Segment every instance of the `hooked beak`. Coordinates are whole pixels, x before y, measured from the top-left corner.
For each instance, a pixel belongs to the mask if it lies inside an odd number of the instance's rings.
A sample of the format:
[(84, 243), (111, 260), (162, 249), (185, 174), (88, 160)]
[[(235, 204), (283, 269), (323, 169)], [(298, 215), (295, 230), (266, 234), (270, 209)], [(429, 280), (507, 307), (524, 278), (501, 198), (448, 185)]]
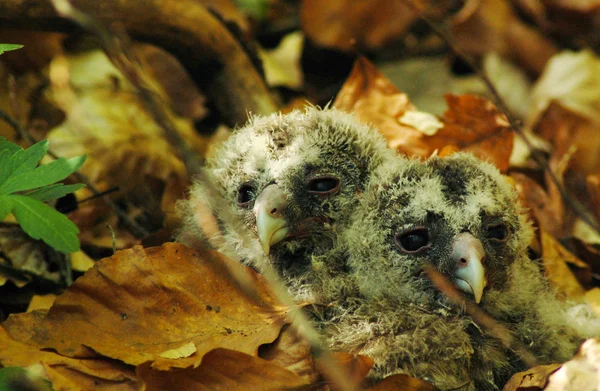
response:
[(456, 261), (456, 268), (454, 273), (455, 283), (459, 289), (465, 292), (473, 294), (476, 304), (480, 302), (483, 295), (483, 291), (487, 284), (483, 263), (485, 256), (485, 252), (482, 243), (470, 233), (466, 232), (457, 235), (453, 246), (452, 259)]
[(259, 241), (266, 255), (270, 253), (270, 247), (284, 239), (287, 235), (289, 231), (286, 220), (283, 216), (283, 212), (285, 208), (287, 200), (286, 195), (279, 186), (273, 184), (266, 187), (257, 198), (253, 209), (256, 219), (256, 224)]

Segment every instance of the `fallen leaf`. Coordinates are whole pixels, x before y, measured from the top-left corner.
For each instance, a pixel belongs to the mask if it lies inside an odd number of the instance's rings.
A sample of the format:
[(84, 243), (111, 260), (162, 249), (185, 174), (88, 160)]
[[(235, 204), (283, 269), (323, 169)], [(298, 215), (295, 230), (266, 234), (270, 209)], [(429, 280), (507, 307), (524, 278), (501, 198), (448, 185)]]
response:
[(218, 348), (207, 353), (201, 365), (196, 368), (174, 369), (167, 371), (154, 370), (148, 363), (138, 366), (137, 373), (144, 383), (146, 391), (161, 390), (227, 390), (231, 391), (238, 390), (295, 390), (309, 386), (308, 382), (300, 376), (269, 361), (233, 350)]
[(42, 351), (30, 345), (12, 339), (3, 327), (0, 327), (0, 362), (3, 367), (13, 366), (26, 367), (38, 364), (43, 366), (45, 376), (52, 384), (54, 390), (87, 390), (109, 388), (117, 390), (140, 390), (142, 384), (137, 378), (133, 368), (118, 361), (104, 358), (90, 359), (92, 358), (80, 359), (66, 357), (54, 352)]
[[(41, 349), (52, 349), (61, 355), (77, 358), (104, 356), (132, 365), (150, 362), (153, 368), (162, 370), (174, 367), (181, 368), (199, 365), (204, 354), (216, 348), (229, 348), (255, 356), (260, 345), (271, 342), (276, 339), (285, 320), (285, 309), (278, 306), (261, 276), (213, 251), (199, 253), (179, 244), (168, 243), (160, 247), (144, 249), (140, 246), (118, 252), (112, 257), (100, 261), (82, 277), (76, 280), (66, 292), (60, 296), (45, 317), (32, 313), (12, 315), (3, 325), (11, 337)], [(238, 270), (255, 283), (258, 300), (251, 299), (228, 273), (229, 267)], [(173, 359), (163, 358), (160, 354), (192, 343), (197, 351), (189, 356)]]
[(517, 190), (522, 203), (526, 206), (531, 219), (547, 232), (556, 237), (563, 237), (567, 229), (564, 219), (564, 207), (562, 198), (551, 197), (537, 181), (522, 173), (517, 172), (513, 172), (509, 175), (515, 180)]
[[(302, 28), (307, 37), (319, 45), (325, 47), (334, 48), (346, 51), (375, 49), (383, 46), (402, 36), (417, 19), (417, 15), (413, 9), (400, 1), (388, 0), (377, 0), (366, 2), (362, 1), (358, 2), (346, 0), (333, 0), (325, 2), (314, 0), (304, 0), (301, 7), (300, 16)], [(419, 0), (419, 4), (424, 2)]]
[(600, 339), (594, 338), (584, 342), (580, 348), (576, 356), (572, 360), (565, 363), (556, 371), (550, 375), (545, 391), (568, 391), (591, 390), (598, 390), (600, 387)]
[(302, 70), (300, 66), (304, 37), (301, 32), (293, 32), (283, 37), (278, 47), (270, 50), (260, 50), (259, 53), (264, 69), (266, 79), (269, 86), (284, 86), (289, 88), (298, 90), (302, 88), (304, 83)]
[(319, 374), (316, 369), (314, 359), (311, 352), (311, 347), (308, 341), (300, 336), (293, 325), (285, 325), (280, 334), (274, 342), (264, 345), (260, 347), (258, 356), (283, 368), (285, 368), (297, 374), (310, 383), (313, 383), (319, 379)]
[(600, 71), (600, 58), (590, 50), (586, 50), (579, 52), (563, 51), (552, 57), (546, 66), (543, 73), (536, 82), (531, 93), (531, 108), (526, 124), (533, 125), (538, 122), (540, 117), (549, 107), (552, 102), (556, 102), (570, 111), (597, 122), (600, 121), (600, 83), (597, 79), (597, 75)]
[(566, 249), (548, 233), (542, 230), (541, 234), (542, 250), (542, 259), (546, 274), (549, 280), (558, 290), (557, 294), (563, 298), (570, 299), (582, 298), (585, 294), (585, 290), (577, 280), (575, 276), (567, 265), (567, 262), (583, 267), (588, 266), (572, 254)]
[(425, 381), (402, 374), (397, 374), (385, 378), (380, 382), (369, 388), (367, 391), (439, 391), (439, 389), (433, 385)]
[(502, 172), (507, 170), (512, 148), (514, 135), (505, 116), (490, 102), (482, 97), (467, 95), (445, 95), (448, 109), (439, 121), (444, 126), (431, 135), (431, 131), (423, 132), (422, 129), (431, 129), (431, 116), (416, 115), (416, 118), (425, 119), (425, 123), (416, 123), (412, 120), (408, 125), (405, 117), (415, 118), (416, 109), (409, 100), (407, 95), (399, 90), (365, 58), (359, 58), (356, 62), (353, 70), (334, 102), (334, 107), (346, 111), (355, 113), (362, 122), (373, 124), (388, 141), (388, 145), (404, 155), (428, 158), (436, 150), (440, 150), (448, 146), (454, 146), (459, 150), (468, 151), (479, 157), (494, 162)]
[(506, 116), (495, 107), (491, 102), (484, 98), (470, 95), (457, 96), (448, 94), (446, 98), (448, 108), (441, 120), (446, 125), (435, 134), (427, 140), (431, 148), (440, 149), (447, 145), (455, 145), (461, 150), (470, 152), (481, 159), (491, 161), (503, 172), (508, 169), (509, 161), (512, 151), (514, 135)]
[[(343, 352), (333, 352), (332, 357), (333, 359), (347, 375), (347, 376), (351, 383), (358, 385), (366, 381), (367, 376), (374, 364), (374, 360), (367, 356), (363, 355), (351, 354)], [(333, 390), (338, 390), (335, 386), (334, 379), (330, 374), (330, 369), (328, 363), (320, 357), (316, 362), (318, 368), (323, 375), (325, 380), (329, 382), (330, 386)]]
[(504, 385), (503, 391), (531, 391), (544, 390), (550, 375), (555, 372), (560, 368), (561, 364), (550, 364), (548, 365), (542, 365), (534, 367), (526, 371), (521, 372), (514, 374), (505, 386)]
[(34, 295), (31, 300), (27, 309), (27, 312), (38, 310), (48, 310), (54, 303), (58, 295), (52, 294), (47, 294), (45, 295)]

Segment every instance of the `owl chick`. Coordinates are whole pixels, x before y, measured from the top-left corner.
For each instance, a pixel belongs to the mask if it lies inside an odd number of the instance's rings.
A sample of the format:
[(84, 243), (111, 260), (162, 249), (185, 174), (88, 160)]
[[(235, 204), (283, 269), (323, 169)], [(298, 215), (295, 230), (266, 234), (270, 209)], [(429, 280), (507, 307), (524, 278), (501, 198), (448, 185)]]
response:
[(493, 166), (463, 152), (447, 158), (435, 157), (425, 161), (390, 162), (378, 168), (353, 215), (353, 221), (340, 237), (340, 246), (346, 246), (346, 275), (337, 275), (333, 284), (327, 282), (330, 274), (316, 283), (323, 288), (321, 300), (326, 304), (337, 303), (337, 309), (322, 321), (324, 331), (334, 349), (368, 355), (376, 361), (375, 371), (381, 376), (397, 373), (405, 373), (431, 382), (443, 390), (500, 390), (511, 375), (526, 368), (518, 355), (485, 329), (481, 328), (461, 309), (451, 303), (444, 294), (436, 290), (423, 271), (425, 263), (431, 264), (486, 313), (508, 327), (514, 338), (529, 349), (540, 363), (564, 362), (572, 357), (583, 337), (568, 324), (565, 305), (556, 300), (538, 265), (528, 258), (527, 250), (533, 231), (512, 187)]
[(285, 115), (277, 114), (265, 117), (257, 117), (227, 140), (208, 163), (204, 172), (205, 180), (194, 185), (191, 191), (191, 198), (180, 208), (187, 217), (179, 239), (184, 242), (201, 235), (202, 229), (194, 212), (196, 205), (202, 202), (208, 205), (217, 218), (220, 233), (206, 238), (214, 247), (228, 255), (261, 269), (260, 262), (268, 254), (268, 259), (284, 279), (297, 285), (310, 276), (312, 257), (325, 253), (335, 246), (338, 226), (347, 222), (371, 174), (376, 167), (395, 156), (377, 132), (359, 122), (351, 115), (331, 109), (323, 110), (311, 107), (302, 112), (297, 110)]

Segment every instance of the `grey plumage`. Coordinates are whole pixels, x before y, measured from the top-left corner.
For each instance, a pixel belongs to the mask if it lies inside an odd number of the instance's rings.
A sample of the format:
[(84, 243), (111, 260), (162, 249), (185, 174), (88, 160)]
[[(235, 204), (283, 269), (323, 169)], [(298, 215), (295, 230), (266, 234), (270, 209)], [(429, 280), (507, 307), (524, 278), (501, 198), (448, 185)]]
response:
[[(202, 237), (221, 252), (260, 269), (266, 252), (269, 260), (294, 291), (292, 285), (300, 286), (312, 269), (311, 259), (330, 250), (335, 244), (339, 225), (347, 221), (373, 170), (382, 163), (394, 157), (395, 153), (387, 148), (385, 141), (376, 131), (360, 123), (351, 115), (331, 109), (322, 110), (312, 107), (300, 111), (253, 118), (248, 125), (236, 131), (215, 154), (213, 159), (208, 162), (203, 174), (203, 180), (193, 186), (189, 200), (179, 204), (180, 213), (186, 218), (178, 240), (197, 247), (197, 239)], [(204, 237), (196, 208), (198, 204), (206, 204), (218, 220), (220, 234)], [(297, 299), (308, 299), (311, 292), (297, 290), (294, 294)]]
[[(376, 376), (404, 373), (430, 381), (442, 389), (481, 390), (500, 390), (512, 374), (526, 368), (515, 352), (509, 349), (436, 290), (422, 272), (422, 266), (427, 261), (460, 287), (470, 299), (478, 301), (481, 309), (508, 327), (514, 337), (530, 350), (540, 363), (563, 362), (570, 359), (584, 336), (598, 333), (585, 318), (580, 325), (567, 317), (568, 306), (556, 300), (538, 265), (527, 257), (527, 250), (533, 231), (514, 190), (494, 167), (467, 154), (460, 153), (448, 158), (431, 158), (425, 162), (404, 160), (386, 163), (378, 168), (353, 215), (353, 221), (340, 237), (340, 243), (334, 254), (323, 257), (324, 264), (331, 265), (318, 274), (315, 285), (320, 286), (320, 300), (328, 308), (316, 317), (333, 349), (368, 355), (376, 360)], [(335, 270), (347, 270), (342, 275)]]

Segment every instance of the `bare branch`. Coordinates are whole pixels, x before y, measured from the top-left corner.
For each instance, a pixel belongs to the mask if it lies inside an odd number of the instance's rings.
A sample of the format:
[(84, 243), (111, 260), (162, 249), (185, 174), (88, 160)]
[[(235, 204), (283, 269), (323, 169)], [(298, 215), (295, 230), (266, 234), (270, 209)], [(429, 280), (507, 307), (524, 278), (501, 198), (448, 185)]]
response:
[[(128, 33), (135, 39), (156, 45), (172, 53), (183, 65), (197, 84), (203, 89), (214, 103), (224, 120), (231, 126), (246, 123), (248, 111), (254, 114), (267, 114), (277, 110), (278, 106), (265, 83), (241, 45), (227, 28), (201, 4), (194, 0), (165, 1), (161, 0), (108, 0), (104, 1), (90, 0), (73, 0), (72, 5), (108, 26), (114, 23), (121, 24)], [(61, 17), (48, 0), (0, 0), (0, 25), (6, 28), (17, 28), (50, 31), (72, 32), (77, 31), (76, 26), (70, 21)]]

